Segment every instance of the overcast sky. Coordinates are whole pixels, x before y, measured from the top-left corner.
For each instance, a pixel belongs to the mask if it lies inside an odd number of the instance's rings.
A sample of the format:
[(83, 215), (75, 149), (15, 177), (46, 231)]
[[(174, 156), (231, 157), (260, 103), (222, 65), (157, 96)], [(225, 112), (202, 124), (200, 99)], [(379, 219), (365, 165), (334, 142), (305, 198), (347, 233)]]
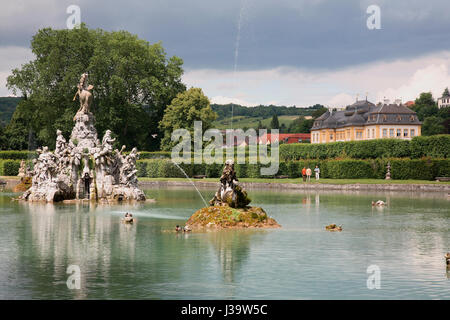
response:
[[(17, 67), (33, 58), (29, 48), (31, 36), (41, 27), (65, 28), (68, 16), (66, 10), (69, 5), (78, 5), (81, 10), (81, 20), (90, 27), (108, 30), (127, 30), (152, 43), (161, 41), (168, 54), (180, 56), (184, 61), (184, 81), (188, 86), (201, 87), (212, 102), (223, 103), (233, 102), (246, 105), (269, 104), (307, 106), (317, 103), (333, 106), (342, 106), (368, 94), (371, 101), (377, 102), (386, 97), (392, 99), (401, 98), (405, 101), (415, 99), (422, 91), (431, 91), (437, 98), (450, 83), (450, 21), (447, 14), (449, 7), (449, 0), (344, 0), (230, 0), (226, 1), (204, 0), (153, 0), (149, 1), (75, 0), (24, 0), (3, 1), (0, 16), (0, 96), (9, 95), (4, 83), (11, 69)], [(368, 30), (367, 20), (372, 15), (366, 12), (369, 5), (378, 5), (381, 11), (381, 29)]]

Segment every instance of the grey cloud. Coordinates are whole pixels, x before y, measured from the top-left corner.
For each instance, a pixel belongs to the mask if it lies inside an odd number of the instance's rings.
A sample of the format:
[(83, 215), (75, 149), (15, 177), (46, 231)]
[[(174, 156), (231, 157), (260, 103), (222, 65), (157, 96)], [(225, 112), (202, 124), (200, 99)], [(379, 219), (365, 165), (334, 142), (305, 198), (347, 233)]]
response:
[[(14, 7), (16, 1), (9, 2), (4, 13), (0, 13), (0, 46), (13, 45), (28, 46), (31, 38), (38, 28), (45, 26), (63, 28), (68, 15), (64, 12), (69, 4), (78, 4), (82, 11), (82, 21), (87, 23), (89, 27), (111, 30), (125, 29), (151, 42), (162, 41), (169, 55), (177, 55), (184, 59), (186, 68), (193, 69), (199, 68), (232, 69), (234, 62), (235, 47), (239, 14), (242, 6), (241, 40), (239, 46), (238, 70), (269, 68), (280, 66), (292, 66), (300, 68), (338, 69), (353, 65), (382, 60), (413, 57), (437, 51), (450, 49), (448, 38), (450, 23), (445, 14), (448, 10), (447, 0), (422, 1), (412, 0), (389, 1), (385, 0), (344, 1), (324, 0), (289, 0), (271, 1), (267, 0), (193, 1), (178, 0), (128, 1), (53, 1), (47, 0), (25, 5), (18, 9)], [(366, 7), (377, 3), (381, 8), (382, 30), (368, 30), (366, 26)]]

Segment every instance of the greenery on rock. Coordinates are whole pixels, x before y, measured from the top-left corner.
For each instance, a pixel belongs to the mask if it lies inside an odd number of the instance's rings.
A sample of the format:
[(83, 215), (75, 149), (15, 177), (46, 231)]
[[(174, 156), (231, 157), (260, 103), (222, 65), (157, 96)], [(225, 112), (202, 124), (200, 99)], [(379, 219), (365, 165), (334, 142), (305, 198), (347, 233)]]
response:
[(211, 206), (209, 207), (203, 208), (195, 212), (189, 219), (186, 224), (193, 229), (198, 229), (209, 228), (213, 229), (234, 228), (277, 228), (281, 226), (272, 218), (268, 217), (266, 212), (262, 208), (256, 207), (248, 207), (241, 209), (234, 209), (227, 206)]

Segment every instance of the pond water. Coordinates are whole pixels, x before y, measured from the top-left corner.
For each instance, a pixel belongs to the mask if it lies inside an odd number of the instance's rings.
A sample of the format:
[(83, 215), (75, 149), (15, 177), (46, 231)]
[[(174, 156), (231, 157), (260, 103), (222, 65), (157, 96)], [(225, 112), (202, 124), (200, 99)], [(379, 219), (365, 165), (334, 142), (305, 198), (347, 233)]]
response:
[[(447, 273), (443, 256), (450, 248), (450, 198), (445, 194), (424, 194), (316, 192), (249, 190), (253, 205), (261, 206), (282, 225), (282, 229), (266, 230), (240, 230), (184, 234), (172, 232), (176, 224), (182, 225), (193, 212), (202, 207), (203, 201), (194, 189), (170, 189), (145, 190), (148, 197), (156, 199), (155, 203), (116, 206), (83, 204), (29, 204), (9, 201), (15, 194), (6, 192), (0, 193), (0, 299), (273, 299), (450, 299), (450, 272)], [(67, 271), (69, 265), (78, 265), (81, 273), (81, 289), (68, 289), (66, 282), (70, 275)], [(380, 289), (368, 289), (367, 282), (372, 273), (367, 273), (367, 268), (372, 265), (379, 267)], [(121, 224), (120, 220), (125, 211), (132, 212), (138, 220), (134, 225)], [(325, 232), (324, 226), (331, 223), (343, 224), (343, 232)], [(380, 209), (371, 207), (371, 200), (387, 200), (387, 207)], [(206, 200), (212, 197), (214, 189), (200, 189)]]

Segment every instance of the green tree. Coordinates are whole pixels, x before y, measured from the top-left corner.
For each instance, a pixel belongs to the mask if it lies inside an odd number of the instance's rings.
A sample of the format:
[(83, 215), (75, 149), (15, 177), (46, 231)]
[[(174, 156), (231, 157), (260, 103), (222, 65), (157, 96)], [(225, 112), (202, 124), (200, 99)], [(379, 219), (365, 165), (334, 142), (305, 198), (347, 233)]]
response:
[(311, 128), (315, 120), (311, 119), (304, 119), (306, 118), (302, 116), (296, 119), (290, 124), (288, 132), (291, 133), (310, 133)]
[(432, 116), (425, 118), (425, 119), (422, 126), (422, 135), (426, 136), (439, 134), (444, 133), (444, 128), (445, 130), (443, 123), (444, 120), (442, 118), (434, 116)]
[(450, 95), (449, 91), (448, 86), (444, 91), (442, 96), (445, 97), (446, 97), (450, 96)]
[(436, 115), (438, 111), (438, 108), (435, 101), (432, 96), (431, 92), (426, 92), (428, 93), (421, 93), (419, 98), (416, 99), (414, 107), (412, 109), (416, 112), (418, 117), (420, 121), (425, 121), (423, 120), (427, 117)]
[(164, 136), (161, 142), (161, 146), (163, 150), (170, 150), (178, 142), (172, 142), (171, 139), (172, 132), (177, 129), (186, 129), (190, 131), (192, 136), (195, 121), (202, 121), (202, 130), (204, 131), (210, 128), (213, 121), (217, 118), (217, 114), (211, 109), (209, 99), (205, 96), (200, 88), (192, 88), (182, 93), (179, 93), (172, 101), (165, 111), (163, 118), (160, 122), (160, 129), (164, 132)]
[(271, 129), (280, 129), (280, 125), (279, 122), (278, 117), (276, 114), (272, 116), (272, 121), (271, 119), (270, 125)]
[[(186, 91), (181, 81), (182, 72), (182, 60), (177, 57), (168, 58), (160, 43), (151, 44), (125, 31), (106, 32), (100, 29), (95, 30), (89, 29), (83, 24), (80, 28), (69, 30), (56, 30), (49, 28), (39, 30), (30, 43), (35, 59), (19, 68), (13, 70), (7, 81), (7, 86), (15, 93), (20, 92), (24, 98), (19, 104), (6, 131), (10, 138), (21, 132), (34, 132), (39, 145), (54, 147), (57, 128), (68, 138), (73, 126), (72, 119), (79, 107), (78, 101), (72, 101), (80, 76), (84, 71), (89, 73), (89, 81), (94, 86), (92, 111), (96, 117), (96, 127), (101, 137), (106, 129), (111, 129), (118, 138), (117, 144), (123, 144), (147, 150), (153, 150), (159, 148), (159, 138), (155, 139), (151, 136), (159, 132), (158, 123), (162, 118), (165, 108), (179, 92)], [(23, 138), (19, 141), (13, 142), (11, 146), (23, 148)]]
[(324, 107), (323, 107), (319, 109), (317, 109), (317, 110), (313, 112), (312, 117), (315, 119), (319, 117), (327, 111), (328, 109)]

